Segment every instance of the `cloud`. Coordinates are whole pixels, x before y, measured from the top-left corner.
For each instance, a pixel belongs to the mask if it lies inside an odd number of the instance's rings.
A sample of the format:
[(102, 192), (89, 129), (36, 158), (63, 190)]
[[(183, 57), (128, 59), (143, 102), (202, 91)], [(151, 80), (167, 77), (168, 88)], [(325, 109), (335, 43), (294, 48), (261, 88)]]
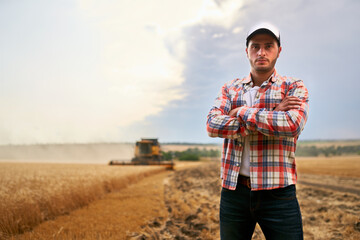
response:
[(218, 139), (209, 139), (205, 131), (206, 116), (220, 87), (227, 81), (237, 77), (245, 77), (249, 72), (249, 65), (245, 53), (245, 41), (246, 31), (252, 25), (261, 21), (271, 21), (281, 29), (283, 50), (276, 67), (279, 73), (286, 76), (291, 76), (303, 79), (310, 92), (310, 115), (301, 139), (323, 139), (356, 138), (360, 136), (359, 128), (357, 122), (360, 112), (355, 110), (360, 100), (356, 91), (359, 81), (356, 80), (356, 66), (360, 64), (356, 54), (360, 52), (356, 42), (360, 35), (360, 27), (354, 23), (359, 21), (359, 16), (355, 13), (359, 10), (360, 2), (349, 0), (340, 2), (323, 0), (314, 2), (298, 0), (290, 4), (285, 0), (267, 1), (255, 0), (241, 2), (236, 6), (224, 11), (227, 1), (204, 1), (202, 8), (198, 15), (182, 27), (182, 38), (186, 43), (185, 65), (184, 72), (185, 80), (182, 85), (188, 96), (176, 102), (176, 106), (167, 108), (156, 116), (146, 118), (147, 126), (138, 125), (129, 127), (129, 132), (137, 132), (139, 137), (144, 133), (150, 136), (158, 136), (164, 141), (192, 141), (205, 142), (222, 140)]
[(123, 1), (111, 4), (94, 1), (83, 1), (81, 6), (84, 11), (84, 16), (87, 20), (96, 19), (103, 19), (97, 22), (97, 28), (103, 39), (103, 48), (100, 63), (101, 73), (105, 80), (110, 85), (108, 94), (118, 96), (122, 99), (121, 113), (125, 113), (126, 117), (121, 117), (118, 122), (119, 126), (125, 126), (136, 121), (142, 121), (146, 116), (158, 114), (169, 102), (185, 97), (180, 88), (184, 80), (182, 74), (184, 65), (178, 60), (182, 53), (181, 47), (174, 48), (174, 52), (169, 52), (165, 44), (166, 35), (184, 20), (179, 12), (185, 13), (185, 7), (176, 10), (173, 5), (161, 3), (157, 1)]
[[(100, 1), (78, 1), (77, 5), (70, 1), (59, 3), (40, 2), (23, 6), (7, 4), (11, 27), (2, 25), (2, 32), (10, 38), (1, 40), (12, 50), (3, 50), (9, 58), (14, 57), (13, 61), (4, 62), (8, 67), (5, 72), (1, 108), (4, 116), (0, 134), (0, 143), (62, 142), (111, 141), (118, 140), (119, 130), (131, 124), (143, 121), (146, 117), (158, 114), (172, 101), (184, 98), (186, 94), (182, 91), (184, 63), (180, 61), (184, 58), (186, 44), (181, 38), (181, 26), (189, 19), (195, 17), (202, 1), (181, 1), (173, 2), (136, 0), (114, 2)], [(26, 33), (28, 37), (23, 41), (19, 38)], [(13, 42), (7, 41), (13, 38)]]

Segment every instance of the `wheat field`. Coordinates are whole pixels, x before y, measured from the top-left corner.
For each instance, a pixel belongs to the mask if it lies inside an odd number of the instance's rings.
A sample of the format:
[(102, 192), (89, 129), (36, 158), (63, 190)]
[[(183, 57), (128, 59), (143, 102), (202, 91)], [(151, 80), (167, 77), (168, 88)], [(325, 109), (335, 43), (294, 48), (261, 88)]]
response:
[[(0, 163), (0, 239), (176, 239), (219, 239), (218, 207), (220, 194), (219, 161), (189, 163), (177, 162), (175, 172), (165, 172), (163, 167), (149, 166), (110, 166), (95, 164)], [(360, 175), (360, 156), (355, 156), (337, 157), (297, 158), (299, 177), (298, 191), (300, 204), (302, 208), (305, 239), (358, 239), (360, 235), (359, 203)], [(252, 239), (264, 239), (258, 226)]]
[(322, 175), (333, 175), (347, 177), (356, 177), (360, 178), (360, 156), (337, 156), (335, 157), (300, 157), (296, 158), (298, 172), (302, 172), (306, 173)]
[(145, 177), (165, 170), (164, 168), (156, 166), (116, 166), (77, 164), (11, 163), (0, 163), (0, 184), (1, 188), (0, 193), (0, 239), (2, 239), (31, 230), (35, 226), (44, 221), (50, 220), (60, 215), (67, 214), (75, 209), (85, 206), (108, 193), (121, 189), (129, 185), (137, 182)]

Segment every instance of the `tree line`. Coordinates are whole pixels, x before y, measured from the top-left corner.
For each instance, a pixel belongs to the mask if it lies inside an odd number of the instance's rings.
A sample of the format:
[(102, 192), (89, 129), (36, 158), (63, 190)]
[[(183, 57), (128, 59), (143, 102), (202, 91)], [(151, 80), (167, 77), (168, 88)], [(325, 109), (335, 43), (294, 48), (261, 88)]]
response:
[(164, 160), (179, 159), (177, 160), (184, 161), (190, 160), (194, 161), (198, 161), (203, 157), (220, 157), (222, 153), (218, 150), (210, 149), (202, 148), (204, 149), (194, 148), (188, 148), (187, 150), (183, 151), (172, 151), (162, 152)]
[(332, 146), (324, 147), (308, 146), (304, 146), (298, 145), (297, 148), (296, 152), (296, 156), (318, 156), (323, 155), (327, 157), (330, 156), (351, 155), (360, 155), (360, 145), (346, 146), (336, 146), (338, 147)]
[[(325, 147), (307, 146), (297, 145), (296, 156), (305, 156), (303, 157), (310, 156), (308, 157), (324, 156), (329, 157), (329, 156), (352, 155), (360, 155), (360, 145), (346, 146), (331, 146)], [(172, 151), (162, 152), (164, 160), (168, 160), (175, 159), (182, 161), (192, 160), (193, 161), (198, 161), (202, 158), (210, 157), (211, 158), (218, 158), (222, 155), (220, 150), (210, 149), (202, 148), (204, 149), (194, 148), (189, 148), (184, 151)]]

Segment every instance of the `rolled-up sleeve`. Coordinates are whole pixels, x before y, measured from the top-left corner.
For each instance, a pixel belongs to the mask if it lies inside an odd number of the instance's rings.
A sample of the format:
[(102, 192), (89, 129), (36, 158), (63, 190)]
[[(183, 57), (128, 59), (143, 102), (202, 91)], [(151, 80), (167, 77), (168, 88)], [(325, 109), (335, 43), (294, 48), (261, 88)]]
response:
[(207, 132), (210, 137), (217, 137), (229, 139), (236, 139), (241, 136), (245, 136), (249, 134), (249, 132), (246, 128), (245, 122), (240, 119), (242, 118), (232, 117), (228, 115), (232, 108), (231, 100), (228, 89), (226, 83), (222, 88), (216, 99), (214, 104), (209, 113), (207, 117)]

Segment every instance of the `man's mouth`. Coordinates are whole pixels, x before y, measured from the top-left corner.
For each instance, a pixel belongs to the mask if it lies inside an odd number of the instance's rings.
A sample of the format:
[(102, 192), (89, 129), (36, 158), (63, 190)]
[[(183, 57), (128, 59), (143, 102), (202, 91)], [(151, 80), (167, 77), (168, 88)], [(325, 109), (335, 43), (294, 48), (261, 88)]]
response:
[(265, 63), (269, 60), (265, 59), (257, 59), (256, 62), (263, 63)]

